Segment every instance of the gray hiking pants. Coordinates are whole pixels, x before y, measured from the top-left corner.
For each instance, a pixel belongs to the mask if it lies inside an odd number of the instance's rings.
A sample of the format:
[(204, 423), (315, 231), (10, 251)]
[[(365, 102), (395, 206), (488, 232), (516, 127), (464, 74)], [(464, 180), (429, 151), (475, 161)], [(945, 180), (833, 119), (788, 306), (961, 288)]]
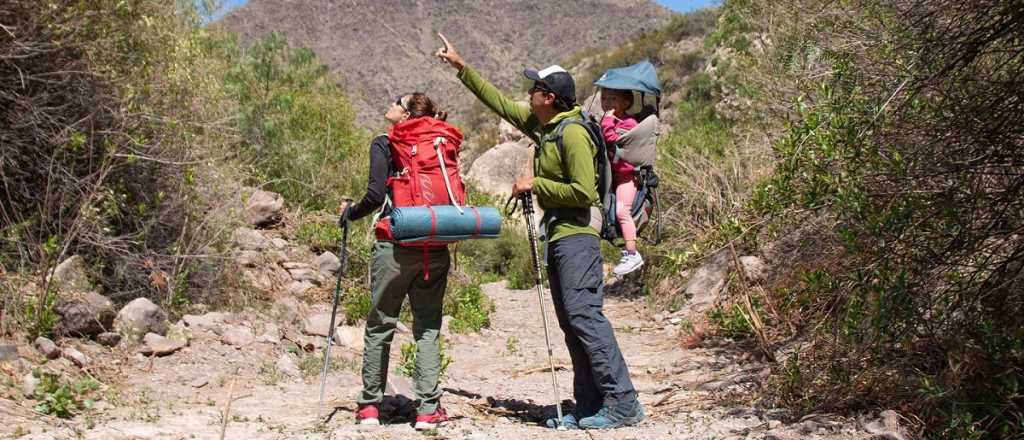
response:
[(603, 314), (603, 265), (599, 237), (578, 233), (548, 244), (548, 279), (559, 325), (563, 331), (573, 365), (574, 377), (574, 395), (578, 412), (585, 414), (596, 412), (602, 405), (612, 406), (620, 402), (627, 402), (636, 398), (636, 392), (631, 382), (628, 370), (609, 321)]
[[(389, 242), (376, 242), (374, 246), (371, 265), (371, 307), (366, 323), (362, 371), (363, 389), (357, 400), (359, 404), (380, 403), (383, 398), (386, 385), (390, 348), (403, 299), (408, 295), (414, 320), (413, 332), (417, 348), (413, 378), (415, 396), (420, 402), (416, 412), (421, 415), (434, 413), (439, 403), (442, 391), (438, 385), (441, 366), (439, 341), (442, 318), (442, 307), (450, 261), (448, 248), (430, 249), (425, 257), (422, 249), (401, 247)], [(425, 263), (429, 271), (429, 279), (424, 279)]]

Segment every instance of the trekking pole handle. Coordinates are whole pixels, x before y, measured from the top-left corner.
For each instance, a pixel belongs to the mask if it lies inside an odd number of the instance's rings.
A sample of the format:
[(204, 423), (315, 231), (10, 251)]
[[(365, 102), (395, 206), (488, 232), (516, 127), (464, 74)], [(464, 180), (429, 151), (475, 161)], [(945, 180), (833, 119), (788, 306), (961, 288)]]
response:
[(339, 217), (338, 224), (340, 228), (345, 228), (347, 224), (350, 212), (352, 208), (353, 199), (349, 198), (343, 198), (344, 202), (346, 202), (346, 205)]

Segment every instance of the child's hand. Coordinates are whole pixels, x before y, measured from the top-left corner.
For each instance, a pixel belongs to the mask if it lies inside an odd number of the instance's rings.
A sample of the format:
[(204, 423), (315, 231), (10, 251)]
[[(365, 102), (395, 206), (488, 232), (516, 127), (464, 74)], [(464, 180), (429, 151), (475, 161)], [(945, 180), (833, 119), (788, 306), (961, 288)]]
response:
[(605, 111), (604, 116), (607, 117), (611, 116), (612, 117), (616, 117), (615, 113), (616, 111), (616, 109), (614, 108), (608, 109), (610, 110)]

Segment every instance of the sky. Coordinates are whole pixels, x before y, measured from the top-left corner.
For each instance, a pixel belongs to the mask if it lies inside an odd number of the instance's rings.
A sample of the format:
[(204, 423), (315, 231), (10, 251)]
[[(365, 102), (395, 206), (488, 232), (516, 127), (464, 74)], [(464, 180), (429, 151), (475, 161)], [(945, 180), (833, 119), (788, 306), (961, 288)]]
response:
[[(681, 12), (688, 12), (693, 10), (711, 6), (715, 6), (721, 3), (720, 0), (655, 0), (659, 3), (674, 11)], [(214, 18), (232, 9), (245, 4), (249, 0), (221, 0), (222, 9)]]

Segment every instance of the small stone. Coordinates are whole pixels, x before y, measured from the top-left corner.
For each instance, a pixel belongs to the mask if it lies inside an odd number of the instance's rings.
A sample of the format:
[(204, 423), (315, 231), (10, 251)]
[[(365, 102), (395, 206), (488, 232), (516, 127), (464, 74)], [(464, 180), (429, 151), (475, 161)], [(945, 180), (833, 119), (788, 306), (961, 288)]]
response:
[(189, 384), (192, 388), (201, 388), (207, 385), (208, 383), (208, 379), (204, 377), (200, 377), (195, 379)]
[(287, 262), (279, 263), (283, 268), (291, 270), (292, 269), (308, 269), (312, 267), (309, 264), (300, 262), (294, 262), (291, 261)]
[(744, 256), (739, 258), (741, 266), (747, 278), (753, 281), (759, 281), (764, 279), (768, 271), (768, 268), (764, 261), (758, 257), (754, 256)]
[(33, 342), (36, 349), (48, 359), (57, 359), (61, 354), (61, 350), (54, 342), (47, 338), (40, 336)]
[(279, 264), (288, 260), (288, 256), (285, 252), (277, 250), (273, 250), (265, 253), (265, 258), (270, 262), (275, 264)]
[(278, 249), (282, 249), (287, 248), (289, 244), (287, 240), (278, 237), (274, 237), (276, 238), (271, 239), (271, 244), (274, 248)]
[(155, 355), (156, 356), (166, 356), (180, 350), (187, 345), (183, 342), (174, 340), (155, 333), (147, 333), (143, 339), (143, 345), (140, 350), (140, 354), (147, 356)]
[(670, 324), (675, 325), (677, 325), (681, 323), (682, 321), (682, 319), (677, 317), (674, 317), (669, 320)]
[(258, 252), (250, 250), (240, 250), (235, 256), (234, 260), (237, 265), (244, 267), (256, 267), (260, 262), (261, 258), (261, 254)]
[[(331, 313), (320, 313), (306, 318), (303, 323), (303, 333), (309, 335), (326, 337), (329, 333), (331, 318)], [(339, 325), (342, 321), (341, 317), (339, 316), (334, 320), (335, 326)]]
[(361, 327), (349, 326), (341, 326), (336, 328), (334, 338), (336, 344), (360, 352), (364, 349), (364, 331)]
[(806, 420), (800, 424), (799, 429), (801, 433), (806, 435), (816, 433), (822, 426), (822, 424), (814, 420)]
[(782, 422), (778, 420), (770, 420), (769, 419), (768, 424), (769, 429), (774, 429), (778, 428), (782, 426)]
[(251, 270), (242, 270), (242, 278), (251, 286), (261, 290), (270, 290), (273, 286), (273, 282), (267, 272), (260, 270), (255, 271)]
[(67, 347), (63, 349), (62, 354), (63, 357), (70, 360), (77, 366), (81, 368), (88, 366), (90, 362), (89, 358), (82, 353), (78, 350), (72, 347)]
[(305, 293), (309, 290), (315, 287), (315, 285), (308, 281), (291, 281), (286, 287), (287, 292), (292, 295), (301, 295)]
[(233, 238), (236, 245), (243, 250), (250, 250), (259, 251), (268, 249), (272, 246), (271, 241), (266, 238), (263, 234), (258, 231), (249, 228), (239, 227), (234, 232)]
[(292, 358), (287, 354), (282, 354), (275, 364), (278, 372), (290, 377), (297, 377), (301, 376), (301, 372)]
[(317, 268), (321, 275), (328, 276), (334, 276), (340, 268), (341, 263), (337, 256), (328, 251), (318, 256), (314, 261), (314, 266)]
[(654, 320), (657, 322), (661, 322), (665, 320), (667, 315), (663, 312), (662, 313), (658, 313), (654, 316)]
[(299, 268), (295, 269), (291, 269), (288, 271), (292, 279), (299, 282), (306, 281), (311, 282), (315, 284), (319, 282), (317, 273), (311, 269), (307, 268)]
[(774, 429), (766, 432), (763, 440), (796, 440), (802, 437), (791, 434), (782, 429)]
[(221, 337), (222, 342), (232, 346), (241, 347), (251, 344), (255, 341), (255, 337), (248, 328), (239, 326), (232, 326), (222, 332)]
[(212, 312), (202, 315), (185, 315), (182, 317), (182, 321), (186, 327), (208, 330), (215, 330), (229, 318), (229, 315), (219, 312)]
[(30, 372), (25, 374), (22, 378), (22, 385), (21, 389), (23, 394), (26, 398), (34, 398), (36, 388), (39, 384), (40, 380), (33, 375), (34, 374)]
[(281, 344), (280, 330), (278, 326), (274, 324), (267, 324), (262, 335), (257, 338), (257, 342), (262, 343), (277, 344)]
[(120, 342), (122, 338), (120, 334), (112, 332), (104, 332), (96, 336), (96, 341), (100, 344), (107, 347), (113, 347), (117, 346)]
[(0, 361), (12, 362), (20, 358), (18, 351), (18, 347), (15, 345), (10, 345), (4, 344), (0, 346)]

